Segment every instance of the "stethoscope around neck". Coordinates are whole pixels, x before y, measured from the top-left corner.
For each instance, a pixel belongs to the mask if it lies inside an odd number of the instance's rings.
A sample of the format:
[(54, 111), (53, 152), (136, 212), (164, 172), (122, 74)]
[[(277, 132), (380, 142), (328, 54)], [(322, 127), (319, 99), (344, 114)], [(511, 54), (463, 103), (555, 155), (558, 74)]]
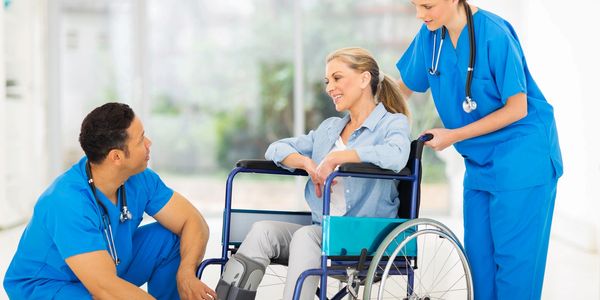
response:
[[(107, 207), (99, 200), (96, 192), (96, 188), (94, 183), (91, 171), (90, 163), (88, 161), (85, 168), (88, 179), (88, 183), (92, 191), (95, 200), (102, 209), (102, 216), (103, 230), (108, 246), (108, 250), (116, 266), (118, 266), (120, 262), (118, 255), (110, 221)], [(128, 220), (132, 220), (132, 215), (127, 206), (127, 202), (125, 188), (124, 184), (119, 187), (117, 192), (120, 196), (121, 200), (120, 215), (120, 222), (122, 223)]]
[[(467, 76), (465, 90), (465, 94), (466, 96), (462, 104), (463, 109), (467, 114), (477, 109), (477, 102), (471, 98), (471, 86), (474, 68), (476, 52), (475, 38), (474, 33), (473, 16), (469, 5), (464, 1), (464, 6), (467, 17), (467, 23), (469, 35), (469, 44), (470, 48), (469, 65), (467, 69)], [(429, 74), (433, 76), (439, 76), (440, 74), (438, 67), (443, 43), (447, 34), (447, 28), (442, 25), (440, 43), (437, 52), (437, 57), (436, 52), (437, 30), (434, 34), (433, 43), (433, 50), (431, 67), (428, 70)]]

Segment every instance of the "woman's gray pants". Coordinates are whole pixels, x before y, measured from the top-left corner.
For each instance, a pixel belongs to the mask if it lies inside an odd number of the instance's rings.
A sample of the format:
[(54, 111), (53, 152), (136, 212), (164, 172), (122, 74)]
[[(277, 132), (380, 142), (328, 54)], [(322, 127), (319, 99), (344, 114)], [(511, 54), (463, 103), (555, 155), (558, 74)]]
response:
[[(271, 260), (288, 261), (288, 267), (283, 299), (288, 300), (292, 299), (297, 279), (301, 273), (308, 269), (320, 268), (321, 257), (322, 229), (320, 225), (314, 225), (306, 226), (284, 222), (270, 221), (260, 221), (253, 224), (252, 228), (239, 248), (237, 252), (267, 267), (270, 264)], [(303, 300), (310, 300), (314, 299), (320, 278), (317, 276), (309, 276), (304, 282), (300, 299)]]

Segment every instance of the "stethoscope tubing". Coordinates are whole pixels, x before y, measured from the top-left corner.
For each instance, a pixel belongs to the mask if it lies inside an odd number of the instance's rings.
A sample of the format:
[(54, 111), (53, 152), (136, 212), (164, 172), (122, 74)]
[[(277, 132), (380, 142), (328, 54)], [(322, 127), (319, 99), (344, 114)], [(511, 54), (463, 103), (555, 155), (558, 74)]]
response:
[[(469, 37), (470, 54), (469, 55), (469, 64), (467, 70), (467, 75), (465, 87), (465, 98), (462, 105), (465, 112), (469, 113), (477, 109), (477, 105), (476, 101), (472, 99), (471, 89), (476, 55), (475, 37), (472, 12), (469, 5), (464, 1), (464, 7), (467, 17), (467, 22)], [(447, 31), (446, 27), (442, 25), (440, 43), (436, 53), (437, 31), (434, 33), (432, 53), (432, 61), (431, 66), (428, 70), (429, 74), (435, 76), (441, 75), (438, 69), (443, 43), (445, 39)]]
[[(101, 208), (101, 217), (103, 225), (103, 231), (107, 242), (107, 246), (109, 253), (117, 267), (120, 263), (117, 251), (111, 224), (108, 214), (108, 210), (106, 206), (98, 199), (96, 192), (96, 188), (92, 177), (90, 164), (89, 161), (86, 164), (86, 174), (88, 178), (88, 183), (92, 192), (94, 198), (96, 202)], [(128, 209), (127, 204), (125, 188), (124, 183), (119, 189), (119, 193), (121, 197), (121, 210), (119, 219), (121, 223), (132, 219), (132, 214)]]
[[(437, 60), (436, 57), (435, 53), (437, 38), (437, 33), (434, 34), (433, 50), (432, 57), (432, 61), (431, 66), (432, 66), (429, 70), (430, 75), (439, 75), (438, 68), (441, 51), (445, 38), (445, 34), (446, 34), (445, 28), (443, 28), (442, 31), (439, 48), (437, 55)], [(434, 64), (434, 58), (435, 60), (435, 67)]]
[(112, 227), (109, 220), (107, 215), (104, 215), (102, 219), (103, 219), (104, 227), (104, 231), (105, 237), (107, 241), (109, 253), (111, 257), (112, 257), (115, 264), (115, 265), (119, 265), (120, 261), (119, 257), (118, 259), (118, 254), (116, 250), (116, 246), (114, 240), (114, 236), (112, 231)]
[(469, 65), (467, 69), (467, 78), (466, 82), (465, 91), (466, 98), (469, 102), (472, 99), (471, 94), (471, 88), (472, 80), (474, 69), (476, 54), (476, 49), (474, 31), (473, 16), (469, 5), (464, 1), (464, 5), (467, 17), (467, 21), (469, 36), (470, 52), (469, 61)]

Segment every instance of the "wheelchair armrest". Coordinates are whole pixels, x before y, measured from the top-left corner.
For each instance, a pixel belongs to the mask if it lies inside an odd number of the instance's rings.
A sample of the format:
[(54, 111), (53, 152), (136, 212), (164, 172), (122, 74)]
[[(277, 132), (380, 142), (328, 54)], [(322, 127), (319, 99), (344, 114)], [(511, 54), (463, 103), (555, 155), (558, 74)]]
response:
[(354, 173), (363, 173), (377, 175), (404, 175), (408, 176), (412, 174), (412, 172), (407, 166), (398, 173), (388, 169), (384, 169), (377, 166), (371, 163), (345, 163), (339, 166), (339, 171), (343, 172)]
[[(258, 159), (246, 159), (244, 160), (240, 160), (236, 163), (236, 167), (240, 167), (248, 169), (252, 169), (270, 171), (276, 171), (289, 172), (285, 169), (277, 166), (274, 162), (270, 160)], [(293, 172), (290, 172), (292, 175), (306, 176), (308, 175), (305, 170), (297, 169)]]

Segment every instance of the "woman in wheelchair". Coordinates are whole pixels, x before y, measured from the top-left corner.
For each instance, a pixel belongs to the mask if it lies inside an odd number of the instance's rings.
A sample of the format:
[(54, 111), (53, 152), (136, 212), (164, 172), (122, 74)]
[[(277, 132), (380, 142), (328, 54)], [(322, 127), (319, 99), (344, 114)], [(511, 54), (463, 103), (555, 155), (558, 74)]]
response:
[[(320, 267), (322, 231), (321, 227), (323, 184), (328, 175), (340, 164), (350, 162), (367, 162), (398, 172), (406, 165), (410, 150), (408, 108), (395, 81), (381, 72), (370, 52), (360, 48), (344, 48), (333, 52), (326, 59), (325, 87), (338, 112), (348, 111), (344, 118), (332, 117), (322, 122), (319, 127), (305, 135), (280, 140), (273, 143), (267, 149), (265, 157), (281, 167), (291, 170), (299, 168), (305, 170), (310, 177), (305, 189), (305, 198), (312, 212), (313, 225), (305, 226), (283, 222), (263, 221), (255, 223), (236, 253), (228, 261), (216, 289), (219, 299), (254, 299), (257, 287), (263, 276), (266, 268), (272, 260), (289, 261), (283, 299), (292, 299), (296, 280), (304, 270)], [(331, 191), (331, 215), (337, 215), (392, 218), (396, 217), (399, 201), (395, 182), (390, 180), (357, 178), (343, 178), (337, 180)], [(313, 299), (318, 285), (318, 277), (309, 277), (304, 283), (300, 299)]]

